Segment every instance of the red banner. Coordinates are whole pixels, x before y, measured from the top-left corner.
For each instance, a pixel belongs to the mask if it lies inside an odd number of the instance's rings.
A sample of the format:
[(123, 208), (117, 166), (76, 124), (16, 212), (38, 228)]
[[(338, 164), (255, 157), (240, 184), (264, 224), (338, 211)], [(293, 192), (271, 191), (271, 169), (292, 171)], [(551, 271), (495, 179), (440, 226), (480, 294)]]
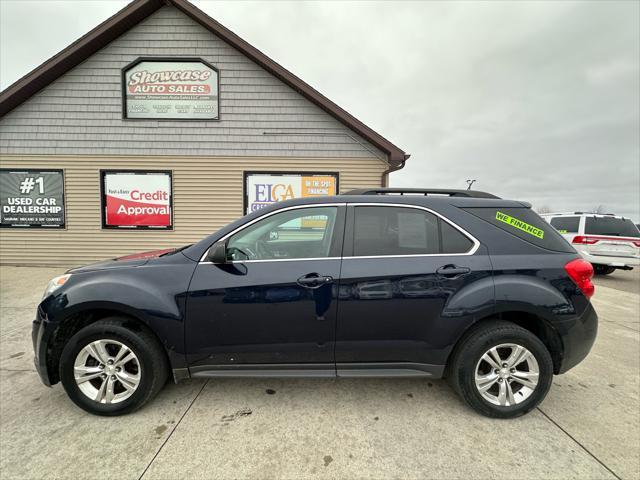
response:
[(144, 172), (105, 172), (103, 179), (104, 202), (103, 207), (105, 227), (147, 227), (170, 228), (172, 224), (171, 199), (171, 179), (170, 172)]
[(126, 200), (108, 195), (106, 197), (106, 206), (107, 224), (111, 225), (128, 226), (169, 226), (171, 223), (170, 209), (168, 205), (160, 205)]

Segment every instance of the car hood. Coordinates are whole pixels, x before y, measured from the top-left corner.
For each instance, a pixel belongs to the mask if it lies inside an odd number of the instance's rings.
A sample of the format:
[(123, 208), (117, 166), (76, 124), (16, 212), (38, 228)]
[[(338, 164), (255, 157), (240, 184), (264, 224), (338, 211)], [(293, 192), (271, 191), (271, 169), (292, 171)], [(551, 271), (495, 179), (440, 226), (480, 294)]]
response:
[(100, 270), (125, 268), (136, 267), (144, 265), (151, 259), (156, 258), (162, 255), (177, 250), (174, 248), (170, 248), (168, 249), (164, 249), (137, 253), (103, 261), (70, 269), (67, 273), (79, 273), (90, 272)]

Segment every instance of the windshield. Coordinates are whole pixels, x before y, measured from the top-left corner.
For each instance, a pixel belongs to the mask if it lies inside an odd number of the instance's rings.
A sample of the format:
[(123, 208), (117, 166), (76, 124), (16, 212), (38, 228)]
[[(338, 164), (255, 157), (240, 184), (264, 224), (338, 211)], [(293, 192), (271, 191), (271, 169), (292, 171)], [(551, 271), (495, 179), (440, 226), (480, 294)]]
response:
[(585, 234), (614, 236), (635, 237), (640, 237), (640, 232), (634, 223), (629, 219), (610, 217), (586, 217)]

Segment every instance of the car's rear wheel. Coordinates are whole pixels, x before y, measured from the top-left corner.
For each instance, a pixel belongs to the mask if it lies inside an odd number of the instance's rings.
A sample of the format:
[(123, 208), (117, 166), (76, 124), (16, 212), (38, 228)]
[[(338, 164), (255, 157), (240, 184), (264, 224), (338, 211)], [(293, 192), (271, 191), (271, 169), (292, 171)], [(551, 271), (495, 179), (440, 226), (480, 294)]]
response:
[(501, 321), (492, 321), (481, 324), (470, 331), (456, 348), (448, 374), (449, 381), (465, 402), (476, 411), (488, 417), (501, 418), (512, 418), (525, 414), (537, 406), (545, 397), (551, 385), (553, 374), (553, 366), (551, 357), (545, 345), (531, 332), (512, 323)]
[(612, 273), (616, 270), (615, 267), (613, 267), (606, 265), (601, 265), (593, 264), (594, 272), (597, 275), (608, 275)]
[(166, 381), (168, 373), (168, 363), (164, 352), (155, 337), (149, 332), (143, 329), (135, 331), (125, 327), (123, 319), (111, 318), (93, 323), (77, 332), (64, 347), (60, 361), (60, 377), (65, 390), (74, 403), (90, 413), (109, 416), (129, 413), (141, 407), (158, 393)]

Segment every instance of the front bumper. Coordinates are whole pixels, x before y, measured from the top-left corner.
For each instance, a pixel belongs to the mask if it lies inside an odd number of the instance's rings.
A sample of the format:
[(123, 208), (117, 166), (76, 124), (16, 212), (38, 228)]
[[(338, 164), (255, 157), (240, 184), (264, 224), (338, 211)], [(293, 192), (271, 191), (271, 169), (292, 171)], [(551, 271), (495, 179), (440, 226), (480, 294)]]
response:
[(578, 364), (588, 355), (596, 339), (598, 327), (598, 317), (596, 312), (591, 303), (588, 302), (581, 316), (569, 320), (553, 323), (560, 336), (563, 346), (563, 353), (558, 372), (559, 374), (564, 373)]
[(34, 351), (34, 364), (42, 382), (47, 386), (51, 386), (51, 382), (47, 365), (47, 347), (50, 333), (47, 327), (46, 317), (39, 306), (38, 306), (36, 317), (33, 322), (32, 327), (32, 339)]

